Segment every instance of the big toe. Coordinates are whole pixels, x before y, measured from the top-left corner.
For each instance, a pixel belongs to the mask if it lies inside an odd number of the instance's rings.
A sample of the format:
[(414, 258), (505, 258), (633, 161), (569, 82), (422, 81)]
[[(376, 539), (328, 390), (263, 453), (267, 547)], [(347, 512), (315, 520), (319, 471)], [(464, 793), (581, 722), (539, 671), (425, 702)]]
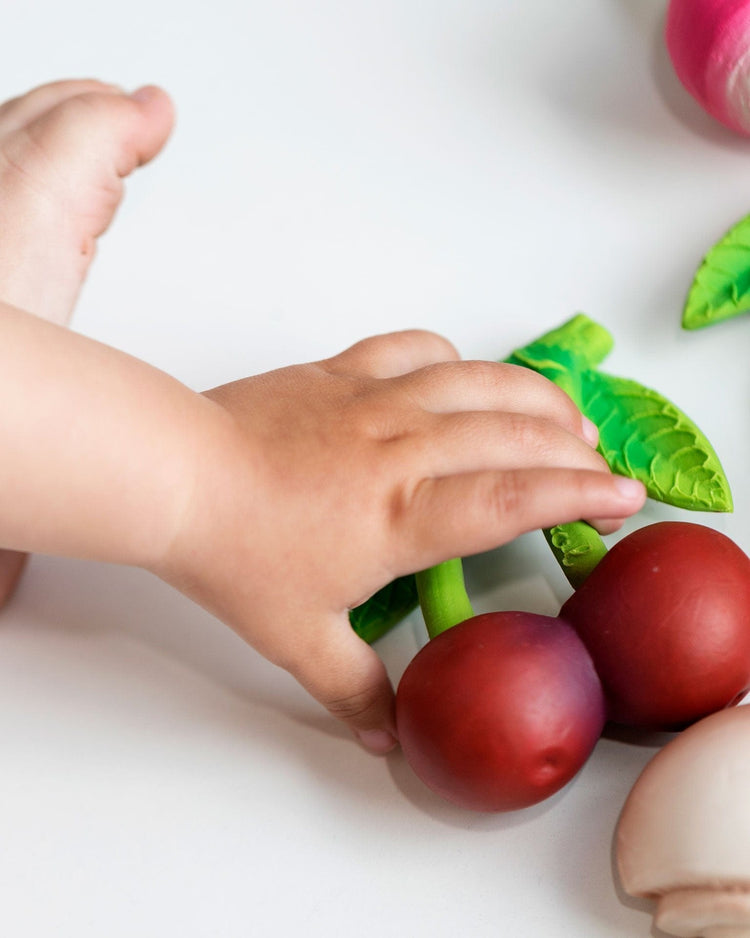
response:
[[(162, 89), (149, 84), (128, 95), (108, 85), (63, 97), (21, 126), (5, 142), (7, 149), (32, 146), (33, 152), (24, 155), (33, 162), (34, 155), (42, 158), (43, 164), (33, 168), (51, 167), (57, 180), (64, 174), (79, 184), (99, 186), (107, 183), (102, 175), (111, 172), (122, 178), (154, 157), (163, 147), (171, 131), (174, 120), (174, 109), (170, 98)], [(22, 151), (18, 158), (25, 159)]]
[(109, 227), (123, 194), (123, 177), (153, 158), (165, 144), (175, 120), (170, 96), (156, 86), (146, 86), (129, 95), (112, 86), (86, 79), (48, 84), (0, 106), (0, 295), (4, 300), (57, 322), (67, 322), (92, 258), (96, 239)]

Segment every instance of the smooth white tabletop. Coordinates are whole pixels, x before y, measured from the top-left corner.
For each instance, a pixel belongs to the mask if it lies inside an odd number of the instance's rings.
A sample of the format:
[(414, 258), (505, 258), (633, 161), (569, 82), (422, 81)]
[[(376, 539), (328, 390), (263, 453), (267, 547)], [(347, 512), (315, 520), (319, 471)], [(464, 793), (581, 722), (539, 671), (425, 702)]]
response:
[[(131, 179), (117, 222), (102, 240), (73, 327), (145, 359), (199, 390), (280, 365), (327, 356), (368, 334), (414, 326), (441, 330), (469, 357), (497, 358), (582, 310), (612, 330), (617, 345), (604, 368), (657, 388), (681, 406), (713, 441), (734, 490), (735, 514), (703, 517), (750, 551), (750, 320), (741, 317), (697, 334), (680, 331), (681, 303), (702, 253), (750, 208), (750, 145), (703, 116), (672, 75), (661, 38), (665, 0), (431, 0), (276, 0), (132, 0), (128, 2), (11, 2), (3, 15), (2, 98), (59, 77), (97, 76), (130, 87), (155, 81), (171, 91), (178, 109), (178, 126), (163, 156)], [(266, 663), (216, 620), (144, 572), (57, 558), (35, 557), (16, 597), (0, 617), (0, 933), (13, 938), (239, 938), (265, 936), (632, 938), (652, 934), (646, 905), (623, 898), (612, 872), (612, 836), (622, 801), (658, 743), (603, 739), (575, 783), (538, 808), (503, 816), (473, 815), (441, 803), (412, 776), (400, 753), (381, 760), (365, 754), (287, 675)], [(466, 566), (477, 608), (520, 608), (554, 614), (569, 590), (538, 531)], [(379, 644), (395, 682), (425, 637), (416, 614)], [(632, 525), (685, 513), (651, 504)]]

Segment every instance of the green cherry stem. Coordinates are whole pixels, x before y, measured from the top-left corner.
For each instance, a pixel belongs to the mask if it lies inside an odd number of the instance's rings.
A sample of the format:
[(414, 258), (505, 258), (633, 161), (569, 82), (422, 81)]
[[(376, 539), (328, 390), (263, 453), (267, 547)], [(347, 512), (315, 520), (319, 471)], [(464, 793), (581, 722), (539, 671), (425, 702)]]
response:
[(465, 586), (461, 559), (452, 559), (416, 574), (417, 589), (420, 603), (428, 634), (431, 639), (455, 625), (472, 617), (474, 613)]
[(597, 531), (586, 522), (580, 521), (560, 525), (544, 530), (545, 537), (561, 569), (571, 586), (576, 589), (581, 585), (607, 552), (607, 548)]

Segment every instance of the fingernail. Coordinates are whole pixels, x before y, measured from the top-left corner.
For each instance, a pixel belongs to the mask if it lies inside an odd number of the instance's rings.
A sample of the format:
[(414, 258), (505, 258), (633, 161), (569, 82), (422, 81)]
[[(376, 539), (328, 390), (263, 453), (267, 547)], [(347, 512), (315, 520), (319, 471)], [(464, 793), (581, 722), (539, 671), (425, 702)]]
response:
[(584, 437), (587, 443), (593, 447), (598, 446), (599, 436), (599, 432), (597, 426), (590, 420), (586, 417), (582, 415), (582, 429)]
[(153, 99), (154, 96), (158, 93), (158, 89), (151, 85), (147, 85), (139, 88), (130, 94), (130, 98), (140, 103), (146, 103)]
[(378, 755), (384, 755), (392, 750), (397, 745), (397, 741), (392, 734), (384, 730), (367, 730), (356, 733), (358, 739), (365, 748), (372, 753)]
[(639, 481), (635, 479), (618, 475), (613, 476), (614, 484), (620, 495), (626, 499), (632, 501), (643, 498), (645, 490), (644, 485)]

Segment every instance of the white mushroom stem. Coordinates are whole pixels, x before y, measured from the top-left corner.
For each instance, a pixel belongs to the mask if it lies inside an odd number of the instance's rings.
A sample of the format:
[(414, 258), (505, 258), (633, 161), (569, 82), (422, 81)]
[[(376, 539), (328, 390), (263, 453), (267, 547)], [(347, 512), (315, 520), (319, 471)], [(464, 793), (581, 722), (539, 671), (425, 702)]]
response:
[(668, 893), (659, 900), (654, 917), (655, 925), (666, 933), (688, 938), (750, 938), (750, 892), (706, 888), (677, 890)]
[(630, 895), (658, 899), (654, 922), (664, 932), (686, 938), (750, 938), (750, 706), (742, 706), (718, 712), (694, 724), (666, 745), (645, 768), (624, 804), (617, 830), (616, 845), (617, 864), (622, 885)]

